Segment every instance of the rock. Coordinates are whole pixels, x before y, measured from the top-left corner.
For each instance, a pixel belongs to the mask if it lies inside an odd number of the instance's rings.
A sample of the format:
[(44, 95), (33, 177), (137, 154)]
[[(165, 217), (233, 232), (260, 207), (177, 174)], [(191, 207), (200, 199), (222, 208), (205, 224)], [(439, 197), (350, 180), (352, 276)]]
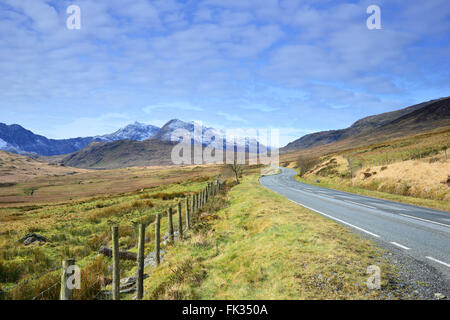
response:
[[(136, 261), (137, 259), (137, 254), (135, 253), (130, 252), (126, 251), (119, 251), (119, 258), (122, 260), (131, 260)], [(99, 253), (104, 255), (108, 257), (112, 257), (112, 249), (108, 248), (104, 246), (101, 246), (99, 250)]]
[(21, 238), (20, 241), (23, 242), (24, 245), (28, 245), (33, 243), (36, 242), (47, 242), (48, 240), (44, 237), (38, 234), (32, 233), (30, 233)]
[(436, 299), (437, 299), (441, 300), (446, 298), (446, 296), (440, 293), (435, 293), (434, 295)]
[[(162, 243), (161, 241), (162, 246), (166, 246), (168, 244), (169, 240), (169, 233), (166, 233), (162, 238)], [(179, 233), (178, 231), (174, 231), (174, 242), (178, 241), (179, 237)]]
[[(155, 252), (151, 252), (145, 257), (144, 262), (144, 268), (145, 268), (150, 265), (153, 267), (156, 267), (156, 257)], [(162, 249), (160, 252), (160, 259), (162, 262), (163, 258), (164, 252)]]

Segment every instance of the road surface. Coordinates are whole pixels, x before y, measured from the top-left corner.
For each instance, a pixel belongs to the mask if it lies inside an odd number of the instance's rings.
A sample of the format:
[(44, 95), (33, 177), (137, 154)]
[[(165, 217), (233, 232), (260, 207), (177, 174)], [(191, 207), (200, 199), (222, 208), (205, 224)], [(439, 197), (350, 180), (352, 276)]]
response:
[(281, 174), (261, 177), (260, 182), (263, 186), (284, 196), (296, 203), (347, 226), (358, 232), (363, 233), (384, 243), (388, 246), (394, 246), (405, 254), (409, 255), (418, 260), (437, 269), (448, 281), (450, 277), (450, 212), (439, 211), (391, 201), (373, 198), (319, 187), (298, 182), (294, 178), (296, 172), (291, 169), (281, 168)]

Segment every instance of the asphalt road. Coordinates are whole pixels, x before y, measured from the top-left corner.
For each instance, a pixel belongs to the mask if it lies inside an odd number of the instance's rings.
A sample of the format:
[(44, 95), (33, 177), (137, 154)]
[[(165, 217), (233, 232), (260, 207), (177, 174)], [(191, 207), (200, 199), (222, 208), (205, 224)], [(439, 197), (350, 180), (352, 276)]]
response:
[(347, 226), (352, 229), (384, 243), (388, 246), (392, 246), (404, 253), (438, 270), (447, 281), (450, 279), (450, 212), (439, 211), (391, 201), (373, 198), (314, 186), (298, 182), (293, 177), (297, 173), (291, 169), (281, 168), (281, 174), (261, 177), (260, 182), (263, 186), (284, 196), (296, 203)]

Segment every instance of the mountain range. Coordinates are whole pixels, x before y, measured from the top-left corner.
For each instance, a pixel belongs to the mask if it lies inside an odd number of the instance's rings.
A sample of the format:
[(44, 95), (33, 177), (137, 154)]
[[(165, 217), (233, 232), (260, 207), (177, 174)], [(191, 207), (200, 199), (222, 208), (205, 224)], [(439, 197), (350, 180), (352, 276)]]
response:
[[(149, 139), (166, 142), (179, 142), (183, 138), (189, 140), (193, 143), (217, 148), (224, 147), (226, 140), (225, 133), (216, 129), (192, 122), (186, 122), (176, 119), (172, 119), (161, 128), (151, 125), (136, 122), (118, 130), (114, 133), (90, 137), (83, 137), (57, 140), (38, 135), (16, 124), (10, 125), (0, 123), (0, 150), (23, 154), (35, 154), (43, 156), (50, 156), (70, 154), (81, 150), (89, 146), (92, 143), (96, 141), (95, 148), (117, 141), (131, 141), (140, 142)], [(252, 138), (239, 138), (237, 142), (238, 146), (244, 146), (248, 149), (251, 147), (256, 149), (259, 145), (256, 139)], [(182, 135), (176, 135), (177, 130), (182, 130)]]
[(94, 137), (82, 137), (67, 139), (49, 139), (41, 135), (37, 135), (17, 124), (7, 125), (0, 122), (0, 150), (23, 154), (34, 154), (48, 156), (67, 154), (77, 151), (86, 147), (91, 143), (95, 141), (100, 142), (111, 142), (119, 140), (129, 140), (142, 141), (153, 136), (160, 128), (152, 125), (148, 125), (136, 122), (113, 133)]

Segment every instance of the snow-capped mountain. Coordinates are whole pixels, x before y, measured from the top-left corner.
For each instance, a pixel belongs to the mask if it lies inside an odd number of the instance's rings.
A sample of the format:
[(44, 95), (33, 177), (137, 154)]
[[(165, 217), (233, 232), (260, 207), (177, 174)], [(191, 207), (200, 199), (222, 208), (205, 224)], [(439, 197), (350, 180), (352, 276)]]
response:
[[(192, 143), (210, 147), (216, 149), (221, 148), (225, 149), (227, 142), (234, 145), (234, 140), (239, 148), (244, 148), (249, 152), (257, 152), (257, 148), (261, 149), (262, 145), (253, 137), (248, 137), (242, 136), (237, 138), (229, 136), (227, 132), (204, 126), (196, 122), (185, 122), (177, 119), (173, 119), (166, 123), (162, 128), (137, 122), (120, 129), (113, 133), (91, 137), (83, 137), (68, 139), (49, 139), (43, 136), (34, 134), (34, 133), (16, 124), (8, 125), (0, 123), (0, 150), (4, 150), (21, 154), (32, 153), (40, 155), (49, 156), (67, 154), (75, 152), (85, 148), (93, 142), (98, 142), (107, 143), (121, 140), (142, 141), (149, 139), (158, 140), (165, 142), (178, 142), (183, 139)], [(181, 137), (179, 129), (183, 129)]]
[(154, 135), (160, 128), (152, 125), (148, 125), (137, 122), (126, 126), (113, 133), (94, 137), (102, 141), (108, 141), (127, 140), (142, 141), (148, 139)]
[(258, 142), (253, 136), (237, 135), (230, 135), (230, 132), (216, 129), (204, 126), (202, 124), (195, 122), (185, 122), (177, 119), (173, 119), (166, 123), (151, 139), (156, 139), (171, 142), (190, 141), (193, 143), (214, 148), (226, 148), (227, 140), (231, 145), (235, 141), (237, 146), (252, 151), (256, 152), (258, 147), (260, 148), (264, 145), (258, 143)]
[(0, 123), (0, 150), (8, 151), (21, 154), (32, 153), (47, 156), (66, 154), (80, 150), (86, 147), (92, 142), (96, 141), (103, 142), (110, 142), (120, 140), (144, 140), (150, 138), (159, 128), (151, 125), (147, 125), (136, 122), (125, 127), (111, 134), (107, 134), (102, 136), (90, 137), (83, 137), (67, 139), (49, 139), (41, 135), (37, 135), (17, 124), (9, 125)]

